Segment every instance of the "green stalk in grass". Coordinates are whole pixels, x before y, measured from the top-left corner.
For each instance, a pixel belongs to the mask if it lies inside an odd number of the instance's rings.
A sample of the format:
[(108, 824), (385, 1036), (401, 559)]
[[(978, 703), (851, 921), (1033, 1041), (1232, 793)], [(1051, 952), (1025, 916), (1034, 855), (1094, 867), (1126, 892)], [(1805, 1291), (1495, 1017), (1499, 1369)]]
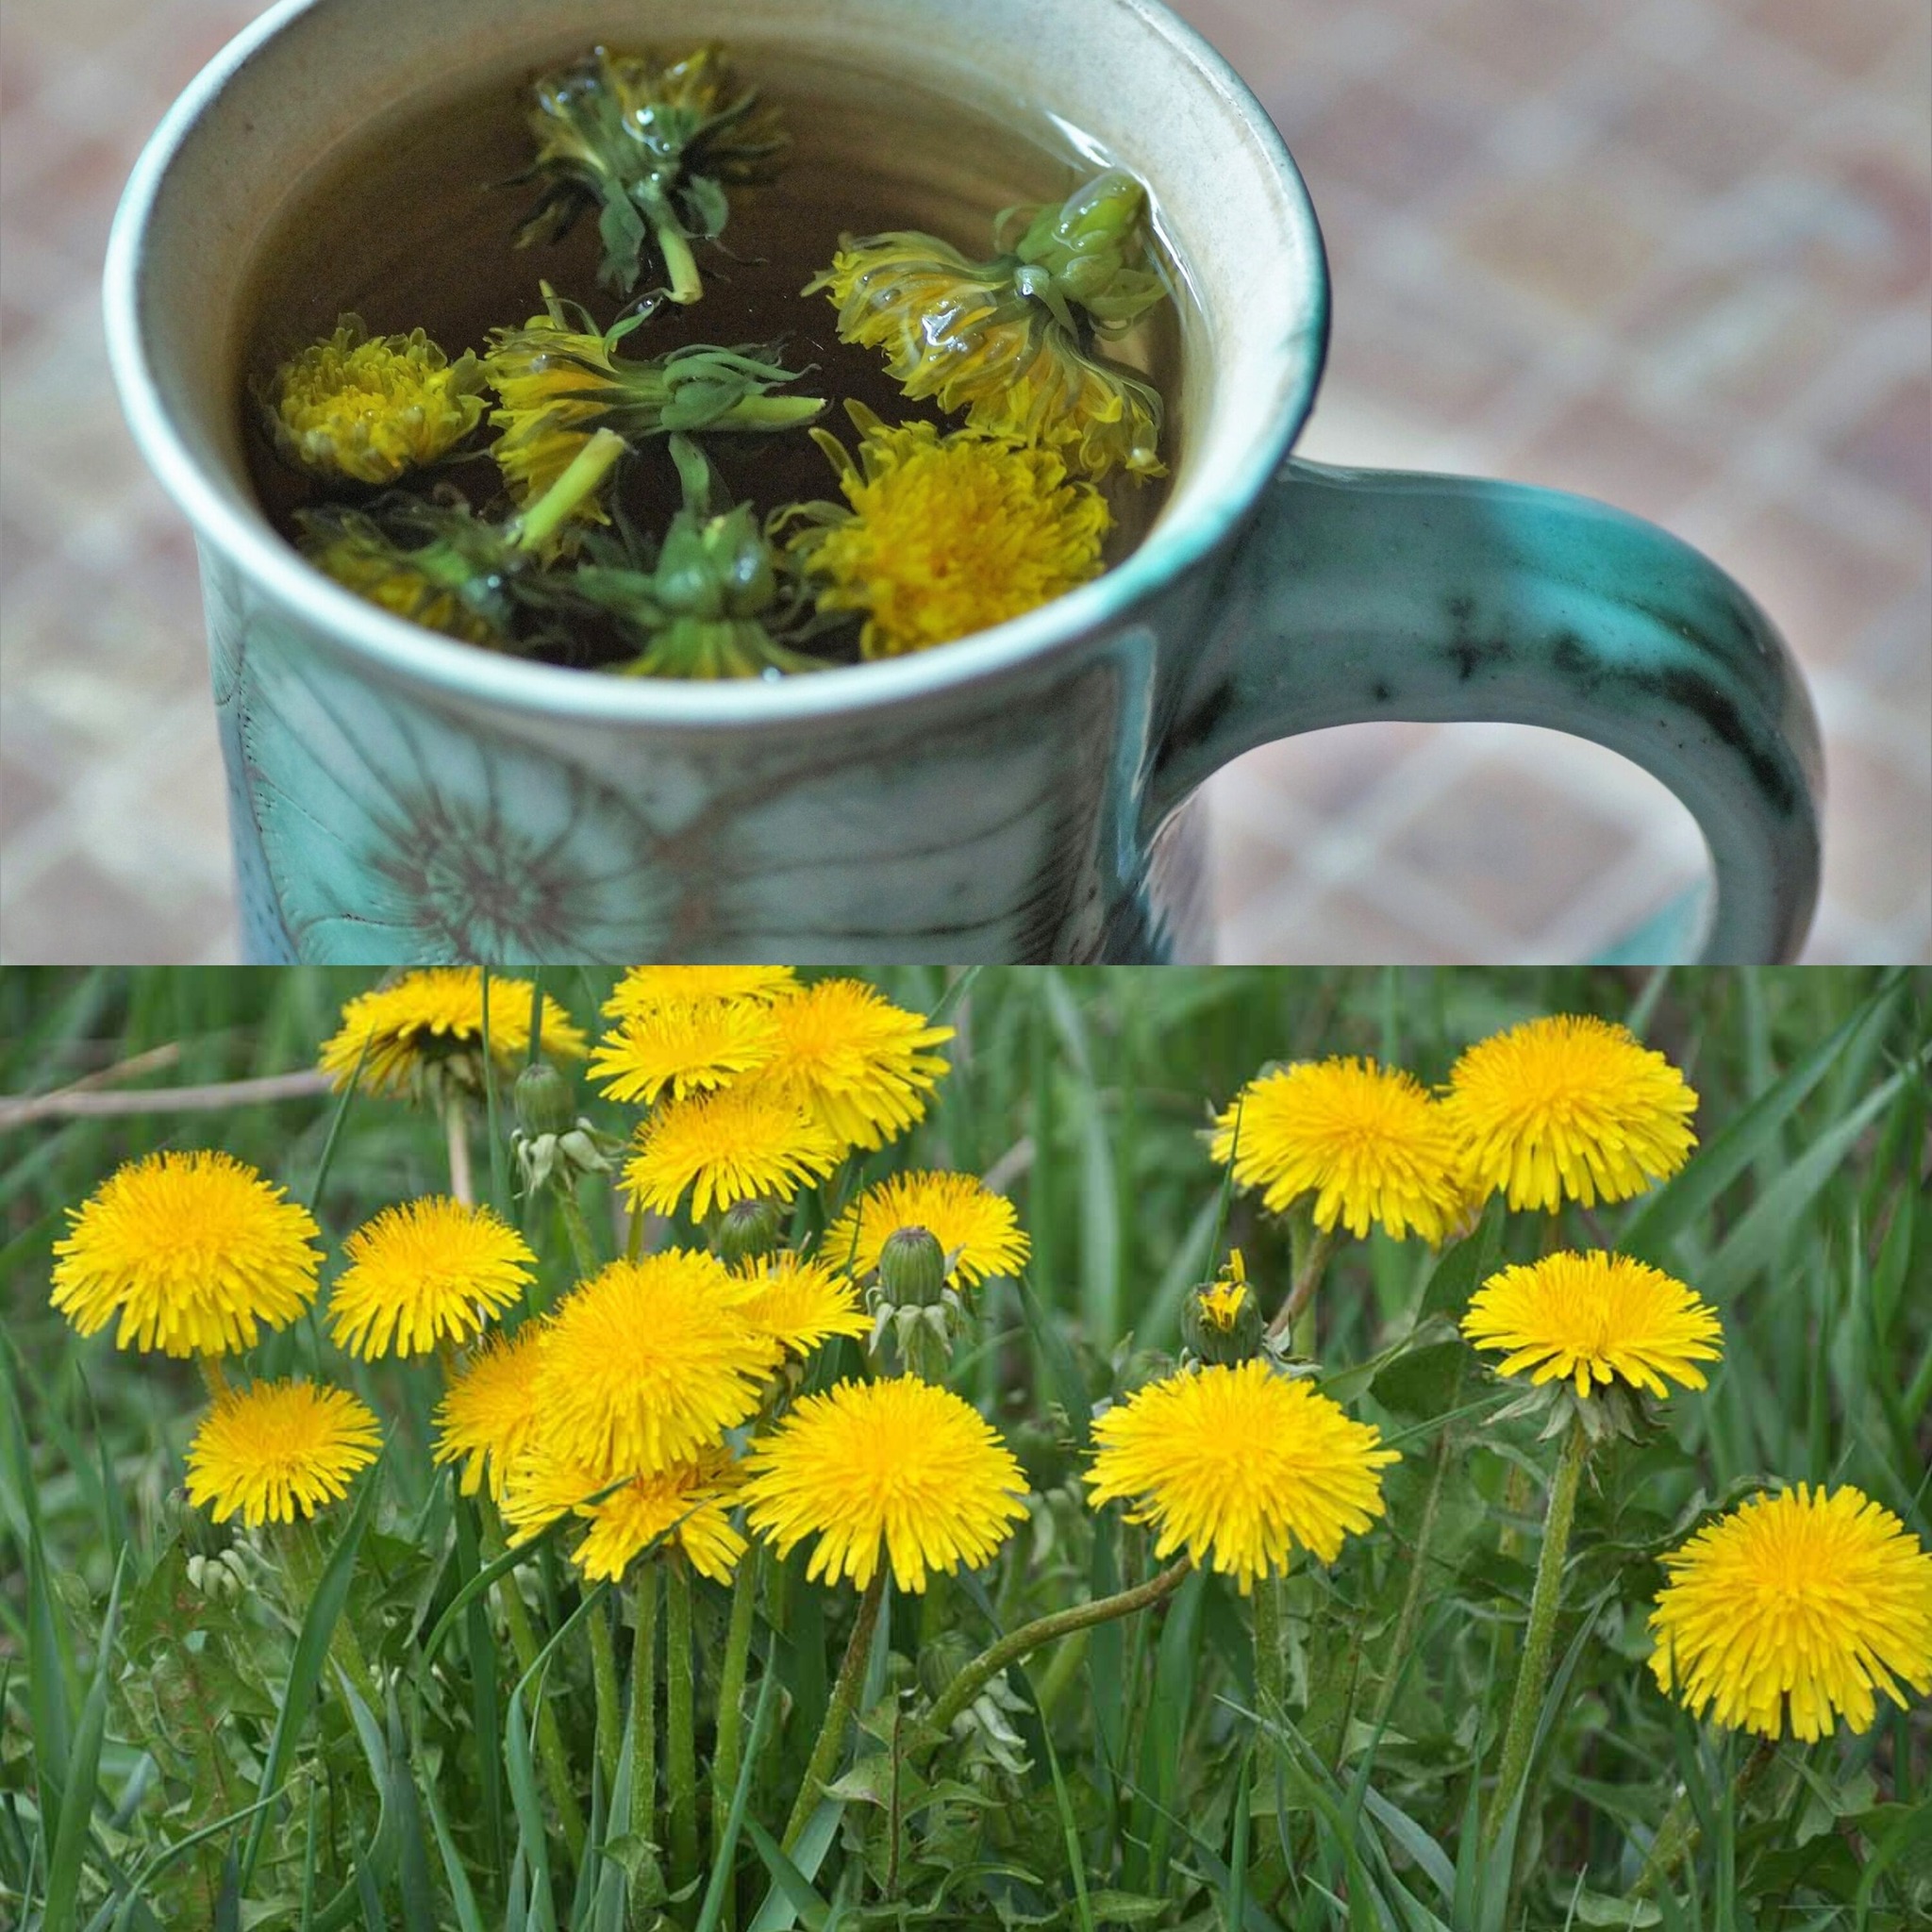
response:
[(621, 1748), (622, 1704), (619, 1690), (611, 1626), (612, 1612), (594, 1608), (588, 1619), (594, 1697), (597, 1754), (607, 1790), (614, 1785)]
[(634, 1629), (631, 1702), (632, 1777), (629, 1829), (632, 1836), (653, 1845), (659, 1844), (656, 1813), (657, 1783), (657, 1638), (659, 1564), (654, 1559), (635, 1565)]
[(856, 1709), (876, 1628), (885, 1582), (885, 1568), (878, 1565), (859, 1600), (858, 1613), (829, 1703), (780, 1842), (786, 1853), (794, 1849), (819, 1801), (823, 1787), (830, 1782), (841, 1752), (846, 1727)]
[(740, 1560), (733, 1585), (730, 1619), (720, 1674), (712, 1776), (713, 1845), (722, 1843), (739, 1777), (742, 1744), (743, 1699), (758, 1599), (763, 1545), (754, 1542)]
[(689, 1566), (680, 1555), (669, 1554), (663, 1560), (666, 1589), (667, 1783), (669, 1842), (675, 1889), (686, 1883), (698, 1868), (697, 1783), (695, 1758), (695, 1660), (692, 1627), (692, 1583)]
[(1498, 1779), (1483, 1826), (1482, 1841), (1486, 1850), (1496, 1843), (1506, 1817), (1524, 1781), (1545, 1689), (1565, 1567), (1579, 1486), (1589, 1449), (1589, 1437), (1581, 1420), (1573, 1420), (1567, 1431), (1551, 1488), (1522, 1653), (1507, 1721)]

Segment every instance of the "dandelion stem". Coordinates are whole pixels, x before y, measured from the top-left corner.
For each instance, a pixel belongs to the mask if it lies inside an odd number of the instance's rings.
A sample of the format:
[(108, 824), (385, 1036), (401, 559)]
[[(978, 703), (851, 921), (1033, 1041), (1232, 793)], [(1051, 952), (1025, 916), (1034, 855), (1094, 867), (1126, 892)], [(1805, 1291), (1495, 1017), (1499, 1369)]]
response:
[(1524, 1780), (1545, 1687), (1576, 1498), (1589, 1444), (1582, 1423), (1574, 1421), (1564, 1442), (1551, 1489), (1521, 1658), (1506, 1727), (1500, 1773), (1483, 1832), (1484, 1848), (1494, 1845), (1509, 1808)]
[(511, 541), (515, 548), (528, 552), (540, 549), (570, 515), (596, 490), (608, 471), (628, 447), (624, 438), (612, 429), (599, 429), (589, 441), (547, 491), (514, 524)]
[(211, 1401), (219, 1403), (230, 1391), (221, 1357), (204, 1352), (196, 1355), (196, 1362), (206, 1390)]
[[(585, 1824), (572, 1787), (555, 1710), (547, 1700), (539, 1702), (536, 1712), (538, 1750), (551, 1798), (574, 1862), (581, 1864), (585, 1841)], [(541, 1649), (512, 1571), (500, 1577), (495, 1591), (518, 1661), (520, 1674), (526, 1676), (536, 1668)], [(505, 1546), (502, 1524), (487, 1496), (481, 1500), (491, 1555), (500, 1554)]]
[(1264, 1719), (1277, 1716), (1285, 1698), (1284, 1658), (1282, 1646), (1280, 1578), (1271, 1572), (1258, 1578), (1251, 1599), (1257, 1708)]
[(743, 398), (708, 426), (713, 429), (779, 429), (808, 423), (825, 408), (824, 398), (789, 395), (757, 395)]
[(692, 1650), (692, 1593), (690, 1568), (680, 1557), (666, 1558), (666, 1589), (667, 1777), (672, 1882), (674, 1891), (696, 1874), (698, 1857), (694, 1707), (695, 1704), (695, 1668)]
[(823, 1787), (830, 1782), (841, 1752), (846, 1725), (856, 1707), (870, 1655), (883, 1594), (885, 1571), (877, 1567), (859, 1600), (857, 1618), (824, 1721), (780, 1843), (788, 1854), (795, 1847), (819, 1801)]
[(632, 1734), (632, 1777), (629, 1828), (634, 1836), (653, 1845), (658, 1843), (656, 1824), (657, 1748), (656, 1683), (658, 1563), (653, 1559), (637, 1566), (632, 1677), (631, 1730)]
[(685, 306), (698, 301), (702, 294), (702, 282), (688, 238), (674, 219), (663, 217), (654, 222), (654, 232), (670, 278), (670, 300)]
[(1190, 1559), (1186, 1557), (1141, 1586), (1036, 1619), (995, 1642), (961, 1670), (934, 1705), (925, 1721), (925, 1729), (941, 1736), (995, 1674), (1039, 1647), (1057, 1639), (1152, 1606), (1175, 1590), (1191, 1569)]
[(475, 1206), (475, 1199), (466, 1104), (461, 1092), (452, 1089), (447, 1097), (444, 1113), (451, 1193), (459, 1202), (466, 1206)]
[(586, 1281), (597, 1274), (602, 1265), (591, 1229), (574, 1188), (568, 1179), (559, 1178), (553, 1189), (579, 1277)]
[(595, 1707), (595, 1724), (598, 1757), (608, 1790), (614, 1784), (621, 1746), (621, 1707), (609, 1612), (600, 1607), (592, 1610), (589, 1620), (589, 1629)]
[(713, 1843), (722, 1842), (741, 1761), (742, 1705), (757, 1604), (761, 1545), (755, 1543), (741, 1560), (734, 1582), (730, 1618), (719, 1683), (715, 1745), (713, 1755)]
[(1291, 1333), (1298, 1352), (1307, 1355), (1313, 1353), (1312, 1302), (1337, 1239), (1334, 1228), (1306, 1233), (1298, 1224), (1291, 1224), (1291, 1237), (1295, 1258), (1291, 1292), (1270, 1324), (1267, 1337), (1274, 1341), (1285, 1333)]
[[(311, 1521), (292, 1521), (282, 1525), (275, 1541), (292, 1591), (291, 1609), (298, 1619), (305, 1614), (319, 1587), (324, 1567)], [(334, 1624), (328, 1646), (330, 1656), (348, 1677), (371, 1713), (380, 1723), (384, 1706), (383, 1696), (348, 1617), (346, 1607)]]
[[(1702, 1834), (1688, 1790), (1679, 1790), (1660, 1824), (1646, 1862), (1630, 1893), (1632, 1900), (1650, 1898), (1697, 1845)], [(1760, 1735), (1733, 1785), (1734, 1800), (1739, 1806), (1776, 1757), (1777, 1739)]]

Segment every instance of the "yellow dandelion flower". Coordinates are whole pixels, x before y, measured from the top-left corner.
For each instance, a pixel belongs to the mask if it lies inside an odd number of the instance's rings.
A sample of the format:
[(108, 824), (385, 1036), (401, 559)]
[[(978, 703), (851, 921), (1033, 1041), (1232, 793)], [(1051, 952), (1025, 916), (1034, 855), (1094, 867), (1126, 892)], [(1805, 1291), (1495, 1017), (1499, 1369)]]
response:
[(1690, 1126), (1698, 1097), (1664, 1055), (1643, 1047), (1625, 1027), (1587, 1015), (1538, 1018), (1477, 1043), (1457, 1059), (1442, 1104), (1465, 1144), (1469, 1179), (1484, 1197), (1506, 1191), (1508, 1208), (1555, 1210), (1566, 1197), (1584, 1205), (1626, 1199), (1681, 1169), (1697, 1141)]
[(345, 1496), (354, 1474), (375, 1460), (380, 1434), (375, 1414), (350, 1391), (301, 1380), (262, 1381), (222, 1396), (198, 1426), (187, 1455), (187, 1493), (192, 1504), (208, 1507), (216, 1523), (240, 1513), (247, 1527), (311, 1516), (321, 1505)]
[(510, 1469), (535, 1438), (539, 1412), (534, 1390), (542, 1340), (542, 1324), (528, 1321), (512, 1336), (491, 1335), (450, 1384), (435, 1413), (436, 1443), (433, 1459), (439, 1466), (461, 1462), (460, 1488), (463, 1494), (475, 1494), (487, 1469), (493, 1492), (500, 1500)]
[(51, 1301), (83, 1337), (94, 1334), (118, 1316), (114, 1345), (184, 1357), (242, 1351), (253, 1345), (263, 1328), (280, 1327), (303, 1313), (314, 1298), (322, 1252), (312, 1244), (318, 1231), (312, 1216), (250, 1166), (220, 1151), (160, 1152), (121, 1166), (78, 1209), (68, 1209), (69, 1234), (55, 1243)]
[[(412, 971), (350, 1000), (342, 1009), (340, 1029), (322, 1046), (319, 1065), (342, 1088), (361, 1065), (360, 1084), (368, 1092), (395, 1093), (407, 1091), (419, 1074), (431, 1067), (446, 1067), (466, 1084), (479, 1085), (484, 1016), (482, 971), (475, 967), (438, 967)], [(513, 1071), (527, 1058), (533, 990), (531, 981), (491, 974), (489, 985), (490, 1048), (499, 1069)], [(582, 1058), (589, 1042), (561, 1007), (545, 995), (541, 1013), (541, 1051), (555, 1058)]]
[(1440, 1241), (1460, 1208), (1462, 1197), (1457, 1135), (1441, 1108), (1408, 1074), (1366, 1059), (1339, 1058), (1281, 1068), (1252, 1080), (1216, 1121), (1210, 1154), (1224, 1166), (1232, 1158), (1235, 1181), (1244, 1187), (1260, 1187), (1267, 1210), (1282, 1214), (1303, 1194), (1314, 1193), (1314, 1224), (1325, 1231), (1341, 1224), (1356, 1238), (1365, 1237), (1373, 1221), (1398, 1241), (1413, 1231), (1432, 1243)]
[(690, 1191), (691, 1214), (699, 1220), (740, 1200), (763, 1197), (789, 1202), (802, 1187), (823, 1178), (838, 1165), (844, 1147), (788, 1092), (765, 1088), (731, 1088), (665, 1103), (641, 1125), (624, 1180), (632, 1205), (671, 1215)]
[(562, 1299), (544, 1326), (533, 1390), (547, 1450), (606, 1475), (650, 1474), (691, 1458), (756, 1412), (767, 1379), (782, 1357), (778, 1342), (750, 1323), (741, 1307), (746, 1291), (713, 1256), (673, 1248), (637, 1260), (618, 1259)]
[(1025, 1514), (1025, 1479), (1016, 1459), (975, 1409), (949, 1391), (914, 1378), (839, 1383), (827, 1393), (807, 1396), (747, 1455), (744, 1495), (750, 1527), (785, 1556), (808, 1534), (818, 1538), (807, 1572), (808, 1579), (869, 1587), (884, 1555), (898, 1589), (923, 1593), (928, 1575), (988, 1563)]
[(1064, 463), (1048, 450), (966, 430), (943, 436), (926, 422), (890, 426), (856, 409), (862, 430), (857, 461), (828, 434), (813, 432), (835, 462), (849, 512), (824, 508), (823, 522), (805, 528), (791, 541), (817, 584), (820, 610), (864, 612), (860, 652), (873, 660), (912, 653), (991, 627), (1053, 600), (1101, 574), (1103, 541), (1112, 522), (1107, 504), (1090, 483), (1070, 480)]
[(473, 431), (483, 414), (483, 372), (474, 353), (466, 352), (454, 362), (419, 328), (408, 334), (371, 338), (358, 315), (343, 314), (331, 337), (319, 341), (281, 366), (271, 382), (256, 386), (267, 425), (279, 452), (291, 462), (324, 479), (345, 478), (372, 486), (388, 485), (441, 457)]
[(1030, 1257), (1030, 1243), (1008, 1199), (989, 1190), (974, 1175), (946, 1172), (898, 1174), (870, 1187), (835, 1220), (820, 1245), (824, 1256), (860, 1277), (875, 1270), (886, 1240), (904, 1228), (923, 1228), (933, 1235), (947, 1257), (949, 1278), (973, 1287), (991, 1276), (1017, 1274)]
[(1723, 1331), (1716, 1313), (1688, 1287), (1644, 1262), (1617, 1254), (1554, 1253), (1532, 1264), (1507, 1267), (1483, 1283), (1461, 1320), (1462, 1332), (1479, 1348), (1511, 1351), (1497, 1368), (1506, 1376), (1532, 1368), (1535, 1385), (1560, 1378), (1573, 1381), (1578, 1397), (1616, 1379), (1661, 1397), (1669, 1393), (1664, 1376), (1695, 1390), (1707, 1386), (1700, 1362), (1719, 1359)]
[(750, 1291), (739, 1310), (752, 1325), (776, 1340), (789, 1355), (803, 1358), (835, 1336), (859, 1338), (868, 1334), (872, 1324), (860, 1306), (855, 1283), (824, 1261), (805, 1258), (783, 1249), (741, 1265), (736, 1272)]
[(347, 1238), (344, 1248), (350, 1263), (331, 1290), (328, 1322), (336, 1345), (371, 1361), (391, 1353), (403, 1357), (429, 1353), (443, 1342), (462, 1343), (517, 1301), (533, 1275), (535, 1257), (519, 1233), (487, 1207), (471, 1207), (448, 1197), (424, 1197), (386, 1208)]
[(1093, 1429), (1098, 1451), (1088, 1477), (1094, 1507), (1118, 1499), (1130, 1504), (1132, 1519), (1155, 1527), (1158, 1557), (1184, 1547), (1191, 1561), (1235, 1576), (1241, 1594), (1249, 1594), (1256, 1578), (1286, 1572), (1294, 1545), (1304, 1546), (1324, 1564), (1337, 1559), (1346, 1534), (1359, 1534), (1384, 1512), (1380, 1469), (1399, 1459), (1373, 1426), (1356, 1422), (1305, 1381), (1286, 1379), (1258, 1357), (1235, 1366), (1210, 1366), (1147, 1386), (1099, 1417)]
[(844, 1146), (875, 1150), (924, 1117), (931, 1091), (949, 1068), (945, 1060), (927, 1050), (954, 1038), (954, 1028), (930, 1024), (924, 1016), (892, 1005), (874, 987), (857, 979), (828, 979), (776, 1003), (777, 1049), (761, 1081), (793, 1097)]
[(587, 1579), (619, 1581), (632, 1561), (661, 1537), (677, 1545), (698, 1573), (719, 1583), (728, 1582), (748, 1543), (729, 1520), (739, 1478), (737, 1465), (723, 1448), (707, 1449), (691, 1461), (630, 1480), (603, 1496), (610, 1482), (593, 1468), (538, 1447), (525, 1454), (512, 1470), (503, 1500), (504, 1518), (520, 1538), (533, 1535), (567, 1511), (591, 1524), (572, 1557)]
[(617, 1023), (656, 1014), (663, 1009), (690, 1003), (725, 1002), (768, 1004), (792, 991), (798, 986), (797, 970), (790, 966), (699, 965), (635, 966), (624, 974), (602, 1009), (606, 1018)]
[(743, 1000), (709, 999), (671, 1002), (625, 1018), (601, 1041), (589, 1069), (611, 1100), (651, 1106), (667, 1091), (675, 1098), (728, 1085), (769, 1064), (776, 1050), (776, 1030), (768, 1006)]
[(1650, 1665), (1659, 1686), (1699, 1717), (1710, 1710), (1720, 1724), (1776, 1739), (1786, 1730), (1807, 1741), (1832, 1735), (1840, 1715), (1854, 1734), (1868, 1730), (1876, 1715), (1874, 1690), (1905, 1707), (1901, 1682), (1923, 1696), (1932, 1689), (1932, 1558), (1896, 1516), (1849, 1485), (1831, 1491), (1802, 1485), (1774, 1495), (1759, 1495), (1701, 1530), (1662, 1561), (1669, 1575), (1650, 1622), (1656, 1647)]

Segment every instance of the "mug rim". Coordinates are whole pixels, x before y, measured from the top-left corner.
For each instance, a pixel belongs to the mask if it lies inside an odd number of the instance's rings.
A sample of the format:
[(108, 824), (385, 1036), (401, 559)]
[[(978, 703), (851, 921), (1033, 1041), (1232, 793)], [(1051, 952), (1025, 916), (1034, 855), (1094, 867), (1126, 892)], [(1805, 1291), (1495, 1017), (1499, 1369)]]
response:
[(154, 377), (141, 314), (142, 273), (155, 205), (171, 166), (210, 105), (255, 54), (296, 19), (332, 0), (278, 0), (219, 50), (170, 107), (139, 155), (115, 211), (106, 252), (103, 289), (107, 350), (125, 418), (142, 454), (202, 542), (283, 608), (307, 618), (328, 642), (372, 668), (452, 696), (532, 715), (628, 725), (752, 728), (918, 702), (1046, 659), (1110, 624), (1215, 551), (1250, 509), (1307, 421), (1325, 361), (1331, 311), (1325, 253), (1310, 195), (1280, 132), (1229, 62), (1194, 28), (1157, 0), (1111, 0), (1151, 25), (1241, 119), (1283, 189), (1288, 242), (1310, 267), (1306, 338), (1284, 340), (1274, 352), (1290, 367), (1276, 421), (1170, 522), (1163, 520), (1116, 566), (1042, 607), (944, 645), (901, 657), (774, 679), (692, 680), (610, 677), (481, 650), (405, 621), (332, 582), (259, 519), (251, 519), (210, 479), (175, 428)]

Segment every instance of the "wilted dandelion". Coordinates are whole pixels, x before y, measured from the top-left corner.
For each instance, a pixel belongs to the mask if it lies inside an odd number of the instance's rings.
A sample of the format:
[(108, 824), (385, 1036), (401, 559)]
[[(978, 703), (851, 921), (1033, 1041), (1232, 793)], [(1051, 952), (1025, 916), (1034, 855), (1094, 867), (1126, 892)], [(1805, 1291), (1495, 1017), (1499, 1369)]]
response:
[(51, 1301), (82, 1335), (92, 1335), (117, 1317), (116, 1347), (214, 1357), (252, 1347), (261, 1331), (294, 1321), (313, 1301), (321, 1257), (313, 1216), (250, 1166), (220, 1151), (160, 1152), (123, 1165), (77, 1209), (68, 1209), (69, 1232), (56, 1242)]

